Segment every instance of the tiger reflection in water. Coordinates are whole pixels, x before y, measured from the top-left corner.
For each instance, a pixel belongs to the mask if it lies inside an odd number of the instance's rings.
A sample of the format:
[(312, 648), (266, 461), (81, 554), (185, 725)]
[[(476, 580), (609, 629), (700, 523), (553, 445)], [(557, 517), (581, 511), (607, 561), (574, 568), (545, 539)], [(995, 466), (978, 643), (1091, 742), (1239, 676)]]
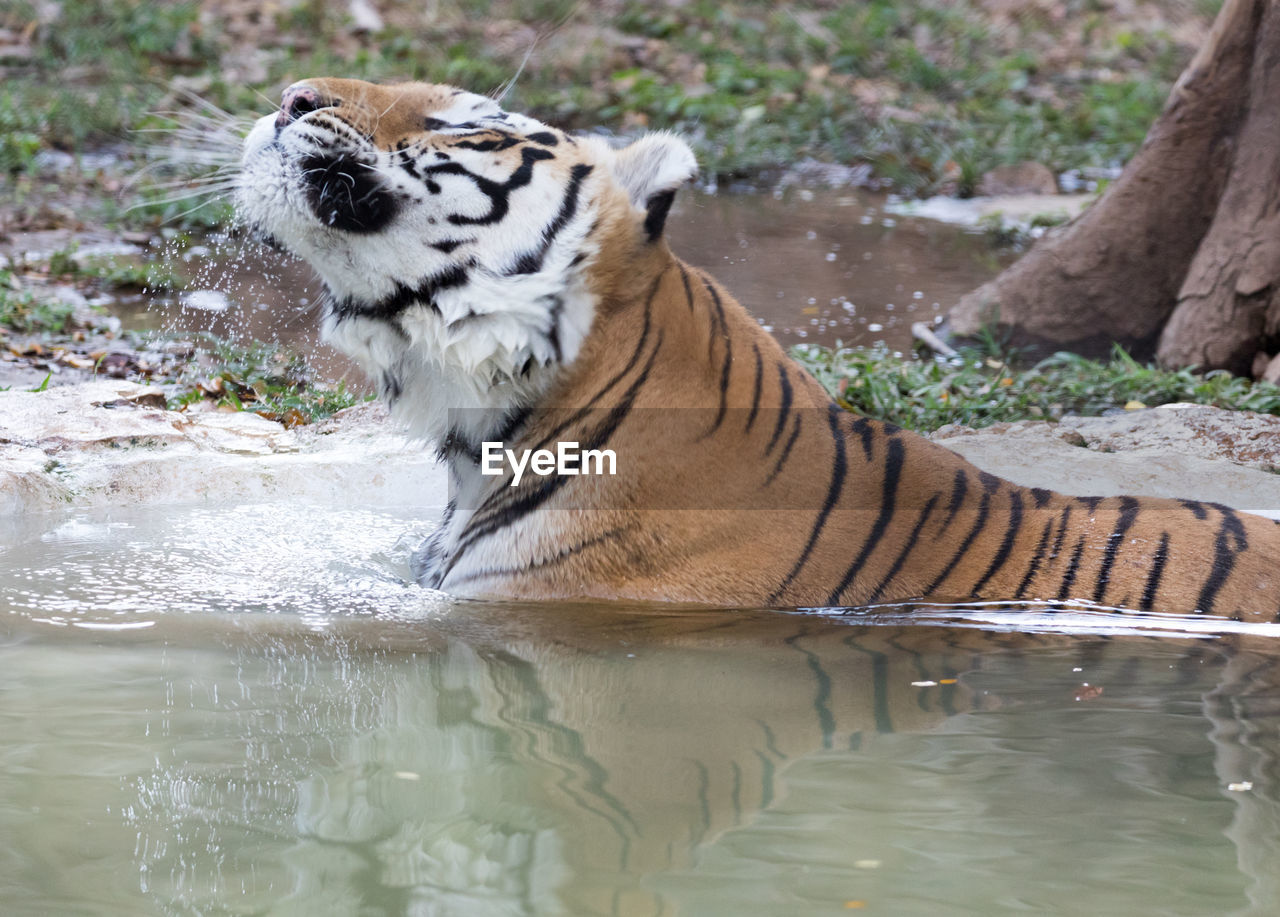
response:
[[(239, 664), (179, 673), (194, 705), (218, 696), (248, 749), (312, 749), (301, 757), (168, 765), (143, 782), (143, 863), (157, 895), (166, 875), (189, 903), (215, 909), (192, 891), (225, 882), (239, 842), (252, 837), (254, 886), (263, 894), (284, 889), (299, 910), (400, 901), (405, 913), (672, 914), (742, 911), (770, 913), (768, 900), (803, 900), (834, 909), (859, 895), (856, 859), (884, 860), (882, 880), (903, 891), (921, 868), (977, 911), (1008, 896), (1051, 908), (1060, 892), (1056, 869), (1086, 884), (1144, 887), (1153, 912), (1184, 912), (1207, 879), (1181, 884), (1149, 879), (1209, 855), (1220, 870), (1226, 820), (1247, 892), (1256, 903), (1276, 900), (1280, 709), (1274, 642), (1241, 635), (1194, 641), (1136, 636), (1087, 637), (879, 623), (823, 615), (468, 603), (440, 616), (398, 625), (337, 618), (320, 638), (285, 620), (262, 625), (296, 631), (283, 637), (243, 630)], [(187, 856), (184, 837), (208, 846), (221, 871), (209, 876), (209, 856)], [(1248, 913), (1236, 893), (1214, 912)], [(200, 806), (166, 803), (178, 787)], [(156, 705), (166, 722), (181, 713)], [(796, 871), (801, 849), (810, 872)], [(1045, 843), (1057, 852), (1039, 863)]]

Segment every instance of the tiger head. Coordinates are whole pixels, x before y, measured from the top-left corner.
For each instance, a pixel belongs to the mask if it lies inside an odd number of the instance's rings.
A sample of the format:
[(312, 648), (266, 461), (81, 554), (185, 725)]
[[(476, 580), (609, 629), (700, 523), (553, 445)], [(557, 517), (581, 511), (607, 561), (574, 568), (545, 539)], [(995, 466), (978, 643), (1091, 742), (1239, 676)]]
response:
[(433, 439), (444, 431), (442, 412), (452, 407), (510, 408), (533, 401), (576, 356), (590, 329), (601, 297), (598, 263), (622, 264), (658, 241), (675, 190), (697, 172), (689, 146), (671, 134), (655, 133), (617, 150), (600, 137), (572, 136), (524, 115), (506, 112), (493, 99), (444, 85), (413, 83), (381, 86), (347, 79), (310, 79), (286, 89), (279, 112), (258, 119), (245, 141), (236, 196), (239, 215), (253, 232), (311, 263), (328, 290), (325, 333), (333, 344), (353, 355), (379, 384), (383, 396), (418, 433)]

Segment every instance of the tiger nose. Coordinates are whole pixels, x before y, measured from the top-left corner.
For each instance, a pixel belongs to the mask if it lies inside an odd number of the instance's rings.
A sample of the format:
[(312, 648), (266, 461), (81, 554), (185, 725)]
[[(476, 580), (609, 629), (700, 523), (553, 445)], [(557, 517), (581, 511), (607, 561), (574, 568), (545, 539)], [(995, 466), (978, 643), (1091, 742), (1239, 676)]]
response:
[(324, 100), (318, 91), (311, 87), (304, 85), (295, 85), (286, 89), (283, 94), (279, 113), (275, 122), (277, 129), (282, 128), (288, 124), (299, 119), (308, 113), (319, 109), (333, 106), (334, 102)]

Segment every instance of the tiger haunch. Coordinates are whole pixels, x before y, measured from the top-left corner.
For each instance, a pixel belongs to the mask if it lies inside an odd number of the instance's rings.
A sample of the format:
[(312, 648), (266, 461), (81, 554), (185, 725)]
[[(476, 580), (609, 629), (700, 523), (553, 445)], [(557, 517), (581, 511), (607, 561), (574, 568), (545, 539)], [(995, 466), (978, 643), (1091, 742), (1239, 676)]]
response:
[[(1280, 612), (1280, 525), (1212, 504), (1136, 498), (1074, 498), (1000, 481), (917, 435), (843, 412), (716, 281), (674, 258), (661, 235), (674, 193), (697, 169), (687, 145), (669, 134), (651, 134), (619, 150), (598, 138), (571, 136), (464, 90), (429, 84), (380, 85), (318, 78), (290, 87), (280, 111), (262, 118), (246, 140), (237, 206), (246, 224), (312, 263), (327, 287), (326, 337), (363, 364), (398, 418), (438, 448), (451, 469), (457, 499), (420, 558), (422, 582), (460, 595), (625, 598), (756, 606), (854, 605), (932, 596), (1062, 602), (1273, 621)], [(562, 440), (617, 453), (620, 472), (608, 481), (590, 476), (505, 478), (480, 474), (480, 444), (497, 441), (516, 451), (553, 448)]]

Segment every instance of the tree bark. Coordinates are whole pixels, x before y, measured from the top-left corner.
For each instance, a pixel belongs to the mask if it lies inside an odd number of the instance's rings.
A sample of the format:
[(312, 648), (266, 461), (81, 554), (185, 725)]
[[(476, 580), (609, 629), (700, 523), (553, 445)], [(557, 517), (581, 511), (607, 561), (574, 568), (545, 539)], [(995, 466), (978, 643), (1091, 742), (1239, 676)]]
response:
[(1212, 222), (1191, 263), (1171, 317), (1161, 335), (1157, 358), (1168, 365), (1225, 368), (1242, 375), (1251, 371), (1257, 354), (1274, 348), (1280, 335), (1280, 130), (1280, 5), (1267, 2), (1258, 32), (1246, 103), (1231, 173)]
[(1166, 363), (1249, 371), (1257, 353), (1280, 344), (1280, 72), (1280, 0), (1227, 0), (1202, 47), (1175, 85), (1162, 113), (1121, 176), (1077, 221), (1046, 237), (1000, 276), (962, 299), (949, 313), (950, 330), (969, 336), (992, 323), (1016, 345), (1102, 355), (1117, 341), (1142, 359), (1157, 353)]

